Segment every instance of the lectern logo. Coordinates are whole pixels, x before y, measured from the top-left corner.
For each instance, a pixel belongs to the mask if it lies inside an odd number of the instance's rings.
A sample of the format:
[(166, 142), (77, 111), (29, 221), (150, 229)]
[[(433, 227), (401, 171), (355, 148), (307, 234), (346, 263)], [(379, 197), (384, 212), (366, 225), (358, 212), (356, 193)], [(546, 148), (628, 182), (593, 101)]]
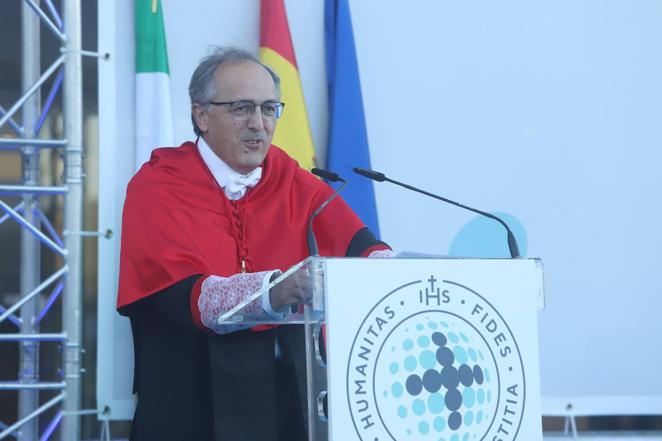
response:
[(355, 429), (362, 441), (408, 440), (417, 441), (472, 441), (476, 440), (505, 441), (516, 440), (525, 404), (525, 383), (522, 360), (515, 339), (503, 318), (482, 295), (459, 283), (430, 276), (425, 280), (414, 281), (397, 288), (382, 298), (365, 317), (354, 339), (347, 368), (347, 397)]

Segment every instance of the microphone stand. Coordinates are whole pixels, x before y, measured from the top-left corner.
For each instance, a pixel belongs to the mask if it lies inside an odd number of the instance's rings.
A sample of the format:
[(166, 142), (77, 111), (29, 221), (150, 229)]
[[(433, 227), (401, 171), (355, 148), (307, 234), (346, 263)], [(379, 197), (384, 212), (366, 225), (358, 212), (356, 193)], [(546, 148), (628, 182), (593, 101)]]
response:
[(509, 250), (512, 258), (517, 258), (521, 257), (515, 237), (508, 225), (500, 218), (490, 213), (474, 208), (465, 205), (460, 203), (437, 195), (401, 182), (389, 178), (382, 173), (371, 170), (356, 167), (352, 170), (358, 174), (378, 182), (386, 181), (405, 188), (462, 208), (471, 211), (499, 222), (507, 231), (507, 238)]

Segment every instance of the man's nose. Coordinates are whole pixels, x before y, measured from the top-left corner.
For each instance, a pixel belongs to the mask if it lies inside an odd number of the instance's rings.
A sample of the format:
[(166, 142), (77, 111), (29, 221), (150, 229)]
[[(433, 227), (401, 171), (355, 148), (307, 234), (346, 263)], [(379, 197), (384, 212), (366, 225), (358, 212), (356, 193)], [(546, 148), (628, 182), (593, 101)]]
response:
[(264, 119), (262, 113), (260, 106), (256, 106), (254, 111), (248, 121), (248, 127), (258, 130), (263, 130), (265, 125)]

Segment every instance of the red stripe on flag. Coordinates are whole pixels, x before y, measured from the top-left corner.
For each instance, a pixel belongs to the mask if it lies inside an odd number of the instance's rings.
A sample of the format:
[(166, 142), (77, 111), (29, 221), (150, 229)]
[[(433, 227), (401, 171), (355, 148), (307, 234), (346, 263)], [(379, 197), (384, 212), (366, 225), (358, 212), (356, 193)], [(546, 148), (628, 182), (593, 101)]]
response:
[(292, 41), (283, 0), (261, 0), (260, 33), (260, 47), (266, 47), (270, 48), (281, 55), (294, 66), (297, 67)]

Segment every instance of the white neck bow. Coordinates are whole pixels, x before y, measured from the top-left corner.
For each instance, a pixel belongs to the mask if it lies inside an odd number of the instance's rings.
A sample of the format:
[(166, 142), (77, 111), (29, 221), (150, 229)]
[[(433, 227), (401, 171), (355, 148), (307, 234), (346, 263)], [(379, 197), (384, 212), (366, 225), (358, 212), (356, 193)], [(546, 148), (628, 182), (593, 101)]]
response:
[(245, 176), (235, 172), (229, 173), (224, 187), (224, 191), (230, 200), (235, 200), (241, 198), (249, 188), (255, 187), (261, 178), (262, 174), (262, 167), (258, 167)]

